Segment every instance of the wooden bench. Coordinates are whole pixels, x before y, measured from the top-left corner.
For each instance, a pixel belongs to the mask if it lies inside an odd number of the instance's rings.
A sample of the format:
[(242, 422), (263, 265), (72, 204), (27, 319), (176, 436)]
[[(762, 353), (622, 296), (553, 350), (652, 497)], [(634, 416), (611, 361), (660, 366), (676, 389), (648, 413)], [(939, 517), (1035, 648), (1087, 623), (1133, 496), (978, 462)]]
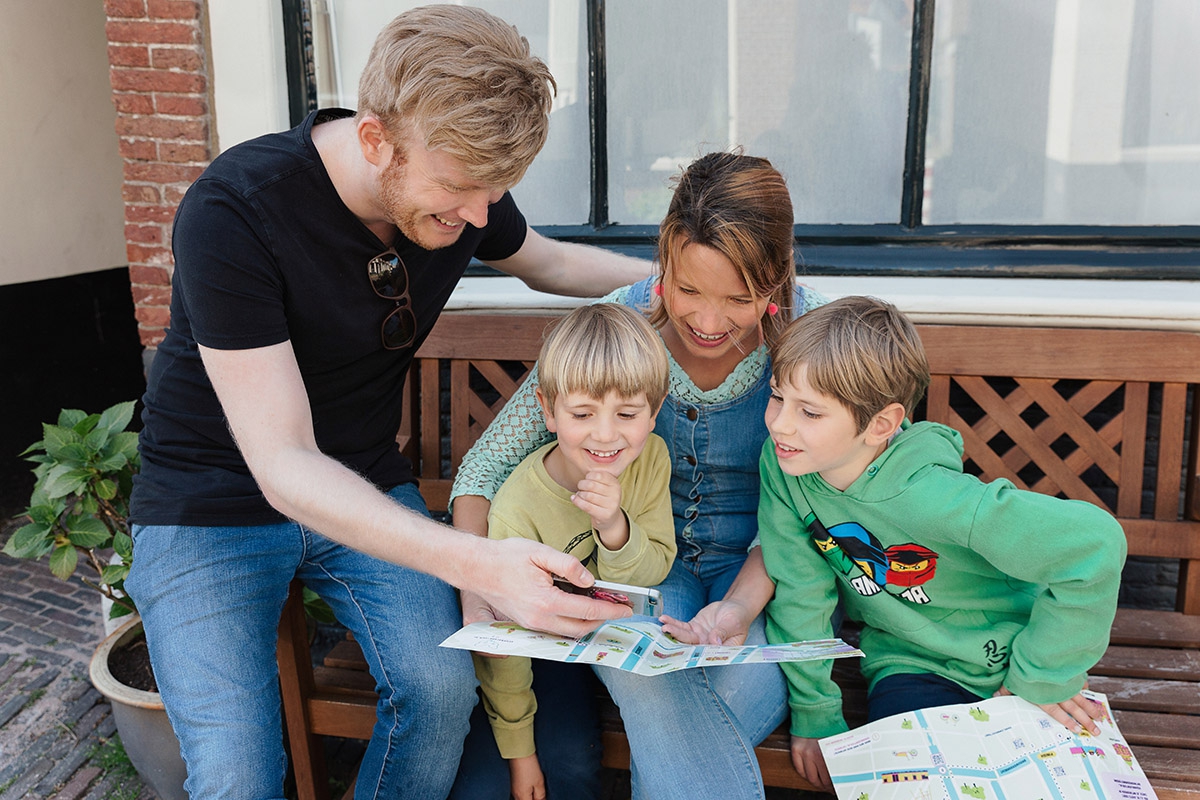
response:
[[(1162, 800), (1200, 799), (1200, 476), (1197, 465), (1200, 448), (1200, 334), (1155, 331), (920, 325), (934, 378), (919, 416), (949, 424), (964, 434), (968, 467), (987, 480), (1005, 476), (1024, 488), (1094, 502), (1115, 514), (1126, 532), (1130, 555), (1179, 564), (1175, 610), (1119, 609), (1106, 655), (1091, 674), (1091, 687), (1109, 696), (1122, 729)], [(445, 510), (453, 470), (532, 365), (550, 317), (535, 315), (446, 313), (420, 351), (406, 400), (406, 427), (397, 440), (419, 468), (422, 491), (432, 509)], [(320, 736), (369, 738), (375, 717), (373, 686), (355, 642), (342, 641), (314, 671), (311, 666), (305, 617), (295, 590), (280, 625), (279, 660), (288, 737), (300, 800), (328, 796)], [(756, 749), (767, 785), (811, 789), (791, 768), (786, 729), (780, 729)], [(618, 716), (611, 707), (604, 718), (604, 765), (628, 769), (630, 752)], [(834, 672), (846, 690), (847, 719), (853, 724), (862, 720), (866, 692), (852, 662), (842, 661)]]

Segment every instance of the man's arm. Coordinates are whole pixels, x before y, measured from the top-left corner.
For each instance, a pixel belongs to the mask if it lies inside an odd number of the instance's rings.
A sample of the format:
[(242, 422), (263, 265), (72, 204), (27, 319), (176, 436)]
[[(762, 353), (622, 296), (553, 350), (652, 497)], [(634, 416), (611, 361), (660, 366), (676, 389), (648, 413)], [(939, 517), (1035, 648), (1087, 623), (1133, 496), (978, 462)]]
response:
[(466, 586), (525, 626), (577, 636), (594, 628), (599, 620), (622, 615), (622, 606), (564, 593), (552, 587), (552, 572), (584, 587), (593, 581), (579, 560), (531, 541), (494, 542), (441, 525), (397, 504), (357, 474), (320, 452), (316, 445), (308, 399), (290, 341), (251, 350), (216, 350), (201, 346), (200, 353), (237, 445), (266, 499), (280, 512), (336, 541), (376, 557), (431, 574), (455, 586)]
[(622, 255), (596, 247), (559, 241), (543, 237), (530, 227), (521, 248), (513, 255), (505, 259), (487, 262), (490, 266), (519, 278), (534, 290), (554, 294), (574, 296), (600, 296), (618, 287), (634, 283), (650, 274), (651, 262)]

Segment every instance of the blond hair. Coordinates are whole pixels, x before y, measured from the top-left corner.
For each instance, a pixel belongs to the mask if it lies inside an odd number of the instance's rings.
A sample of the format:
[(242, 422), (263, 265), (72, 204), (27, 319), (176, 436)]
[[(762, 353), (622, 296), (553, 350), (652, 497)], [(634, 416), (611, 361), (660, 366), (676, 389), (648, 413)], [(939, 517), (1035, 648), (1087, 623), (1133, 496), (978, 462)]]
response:
[[(716, 249), (733, 264), (754, 299), (766, 298), (777, 306), (776, 314), (764, 314), (761, 322), (764, 340), (771, 345), (795, 314), (794, 303), (795, 278), (794, 223), (791, 199), (785, 180), (767, 159), (728, 152), (712, 152), (693, 161), (679, 177), (666, 215), (660, 226), (657, 257), (664, 284), (672, 280), (671, 268), (685, 247), (695, 244)], [(664, 303), (657, 302), (651, 307), (650, 323), (660, 329), (668, 319)]]
[(849, 296), (829, 303), (806, 313), (790, 324), (771, 351), (775, 380), (792, 383), (800, 366), (806, 367), (806, 382), (815, 390), (835, 398), (850, 410), (861, 433), (875, 415), (892, 403), (900, 403), (909, 417), (929, 385), (930, 373), (923, 345), (912, 322), (892, 304), (871, 297)]
[(631, 398), (644, 393), (652, 409), (657, 410), (667, 394), (669, 370), (667, 355), (662, 340), (641, 314), (626, 306), (610, 303), (595, 303), (577, 308), (554, 326), (543, 345), (538, 360), (539, 387), (547, 406), (552, 407), (559, 394), (577, 392), (598, 400), (615, 391), (622, 398)]
[(546, 141), (555, 82), (545, 63), (531, 55), (528, 42), (513, 26), (478, 8), (446, 5), (418, 7), (400, 14), (378, 34), (360, 79), (358, 114), (371, 114), (380, 120), (398, 158), (404, 159), (403, 136), (420, 135), (426, 148), (443, 152), (459, 161), (468, 177), (488, 185), (507, 188), (516, 185)]

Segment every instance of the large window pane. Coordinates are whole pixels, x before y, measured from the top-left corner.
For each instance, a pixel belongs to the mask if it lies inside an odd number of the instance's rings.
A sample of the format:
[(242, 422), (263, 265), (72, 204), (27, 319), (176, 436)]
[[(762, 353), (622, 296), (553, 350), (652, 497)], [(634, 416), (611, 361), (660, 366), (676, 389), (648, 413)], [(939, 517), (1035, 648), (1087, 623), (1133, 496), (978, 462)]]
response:
[(608, 123), (611, 220), (621, 223), (657, 223), (665, 211), (670, 192), (667, 178), (702, 152), (741, 145), (748, 154), (767, 156), (786, 175), (791, 189), (797, 223), (857, 223), (898, 222), (899, 217), (907, 107), (911, 12), (905, 0), (877, 0), (871, 2), (768, 0), (608, 0), (607, 9)]
[(935, 34), (924, 221), (930, 223), (1037, 224), (1195, 224), (1200, 217), (1200, 96), (1195, 87), (1200, 70), (1200, 3), (1184, 0), (938, 0)]
[[(581, 224), (587, 222), (589, 207), (589, 157), (586, 22), (582, 0), (473, 0), (472, 5), (479, 6), (515, 25), (529, 41), (532, 51), (547, 63), (559, 86), (551, 118), (550, 136), (545, 147), (513, 194), (531, 224)], [(357, 108), (357, 83), (375, 36), (397, 13), (424, 3), (389, 0), (326, 0), (314, 3), (314, 59), (316, 63), (319, 105)]]

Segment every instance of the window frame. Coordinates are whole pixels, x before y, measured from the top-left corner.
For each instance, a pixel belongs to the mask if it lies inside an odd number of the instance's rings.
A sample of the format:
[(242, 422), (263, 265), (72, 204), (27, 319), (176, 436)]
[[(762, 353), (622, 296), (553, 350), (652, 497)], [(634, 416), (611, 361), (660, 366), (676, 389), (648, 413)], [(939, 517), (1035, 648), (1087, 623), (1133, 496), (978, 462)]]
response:
[[(921, 223), (936, 0), (914, 0), (906, 142), (901, 196), (897, 223), (794, 225), (799, 268), (803, 274), (1071, 278), (1200, 280), (1200, 225), (930, 225)], [(653, 257), (658, 228), (648, 225), (619, 225), (608, 218), (607, 74), (605, 28), (606, 0), (586, 0), (589, 81), (590, 211), (587, 225), (534, 225), (541, 234), (552, 238), (594, 245), (645, 258)], [(317, 105), (310, 0), (281, 0), (290, 115), (293, 126)], [(477, 264), (467, 274), (493, 274), (492, 270)]]

